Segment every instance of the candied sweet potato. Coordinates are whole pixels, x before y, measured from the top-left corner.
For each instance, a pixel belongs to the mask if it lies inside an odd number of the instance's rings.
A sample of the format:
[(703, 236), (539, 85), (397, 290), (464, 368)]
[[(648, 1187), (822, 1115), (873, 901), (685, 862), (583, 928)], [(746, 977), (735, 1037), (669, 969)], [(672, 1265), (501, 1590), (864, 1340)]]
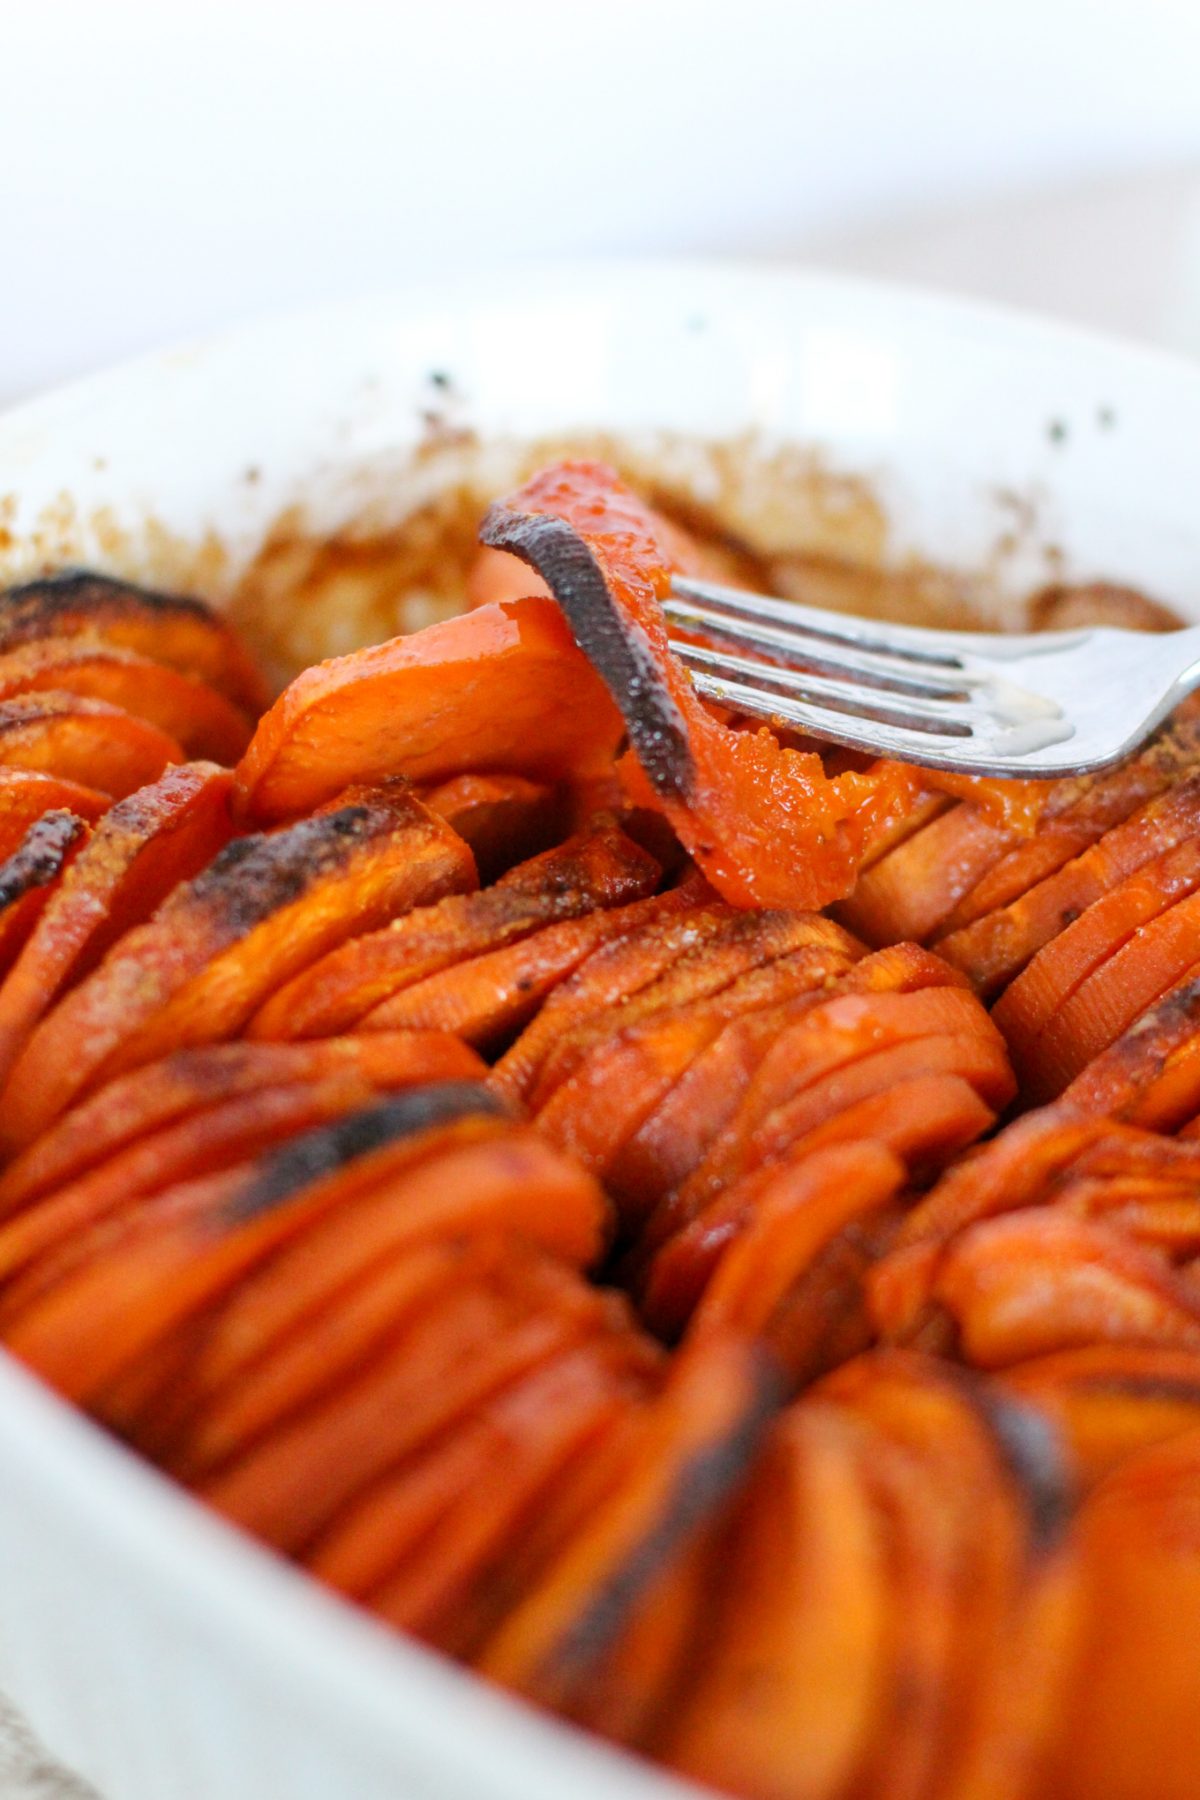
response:
[(125, 930), (141, 922), (180, 881), (195, 877), (230, 838), (232, 827), (229, 810), (231, 776), (211, 763), (173, 766), (156, 782), (113, 804), (68, 868), (0, 989), (0, 1083), (11, 1067), (33, 1027), (66, 987), (88, 973)]
[(10, 768), (0, 768), (0, 857), (11, 855), (19, 846), (30, 826), (49, 811), (65, 811), (88, 822), (94, 822), (111, 805), (111, 796), (94, 788), (40, 773)]
[(28, 770), (98, 789), (118, 799), (160, 776), (168, 765), (183, 761), (183, 752), (177, 741), (153, 725), (105, 701), (89, 699), (54, 690), (43, 690), (0, 701), (0, 767)]
[(672, 562), (657, 519), (607, 468), (597, 464), (567, 463), (548, 469), (488, 514), (481, 533), (485, 544), (516, 553), (544, 578), (567, 615), (572, 630), (621, 709), (636, 759), (630, 766), (630, 791), (639, 802), (662, 810), (716, 891), (740, 906), (818, 907), (846, 893), (874, 836), (920, 794), (919, 777), (899, 765), (879, 763), (866, 775), (848, 773), (829, 779), (815, 754), (784, 748), (772, 731), (731, 731), (702, 703), (683, 666), (670, 651), (659, 603), (666, 594)]
[(511, 869), (490, 887), (471, 894), (453, 894), (338, 946), (277, 991), (251, 1023), (250, 1036), (281, 1039), (315, 1037), (353, 1028), (365, 1015), (405, 989), (445, 969), (527, 935), (545, 925), (628, 903), (648, 893), (658, 881), (658, 865), (613, 824), (606, 822)]
[(556, 606), (543, 598), (496, 604), (309, 669), (297, 678), (262, 719), (236, 774), (245, 816), (259, 822), (305, 813), (349, 785), (402, 774), (415, 782), (439, 782), (461, 773), (498, 771), (551, 780), (604, 767), (621, 736), (620, 719), (602, 684), (576, 647)]
[(208, 684), (127, 648), (82, 637), (40, 639), (0, 654), (0, 702), (16, 696), (51, 689), (109, 703), (158, 728), (180, 744), (186, 754), (232, 765), (244, 751), (252, 733), (252, 722), (245, 713)]
[(52, 811), (31, 824), (17, 848), (0, 863), (0, 978), (6, 975), (64, 875), (88, 840), (89, 828), (83, 819), (67, 811)]
[(90, 571), (68, 570), (11, 588), (0, 594), (0, 653), (40, 640), (83, 637), (126, 649), (209, 684), (254, 718), (267, 699), (261, 677), (233, 630), (205, 603), (198, 599), (154, 591)]
[(77, 1097), (106, 1079), (186, 1045), (211, 1042), (239, 1031), (269, 993), (342, 938), (373, 927), (412, 906), (473, 885), (475, 871), (467, 846), (402, 787), (349, 791), (340, 804), (280, 833), (240, 838), (225, 846), (202, 873), (175, 889), (150, 920), (125, 934), (93, 973), (59, 1003), (34, 1031), (11, 1073), (0, 1102), (0, 1134), (11, 1148), (27, 1143)]

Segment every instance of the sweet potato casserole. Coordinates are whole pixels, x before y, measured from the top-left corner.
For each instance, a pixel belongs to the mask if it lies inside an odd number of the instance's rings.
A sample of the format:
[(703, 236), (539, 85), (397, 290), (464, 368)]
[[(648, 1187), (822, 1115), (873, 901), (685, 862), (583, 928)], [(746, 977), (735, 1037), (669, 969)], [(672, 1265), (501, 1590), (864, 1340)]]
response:
[(1200, 707), (1189, 703), (1133, 760), (1102, 776), (1043, 784), (945, 779), (793, 739), (704, 705), (668, 646), (658, 600), (697, 549), (598, 464), (551, 467), (487, 515), (473, 611), (304, 671), (272, 705), (233, 630), (204, 604), (70, 571), (0, 597), (0, 1340), (42, 1378), (225, 1516), (373, 1613), (524, 1696), (698, 1780), (758, 1800), (1171, 1800), (1200, 1790), (1200, 1173)]

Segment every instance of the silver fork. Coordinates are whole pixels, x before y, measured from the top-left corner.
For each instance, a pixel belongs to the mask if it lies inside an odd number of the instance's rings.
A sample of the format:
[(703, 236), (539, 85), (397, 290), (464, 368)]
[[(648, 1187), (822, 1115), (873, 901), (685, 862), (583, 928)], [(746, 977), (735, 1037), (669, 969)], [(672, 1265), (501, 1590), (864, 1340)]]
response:
[[(1200, 626), (1156, 634), (1104, 627), (1021, 635), (937, 631), (850, 617), (677, 575), (664, 606), (673, 648), (702, 694), (740, 711), (851, 747), (923, 765), (984, 775), (1050, 777), (1091, 772), (1122, 760), (1200, 681)], [(688, 643), (682, 633), (699, 634), (722, 647)]]

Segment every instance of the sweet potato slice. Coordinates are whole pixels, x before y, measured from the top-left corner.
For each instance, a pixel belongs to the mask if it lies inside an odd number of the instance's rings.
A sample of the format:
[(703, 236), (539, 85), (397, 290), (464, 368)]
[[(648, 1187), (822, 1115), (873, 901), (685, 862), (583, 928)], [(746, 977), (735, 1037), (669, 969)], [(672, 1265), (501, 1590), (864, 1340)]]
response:
[[(633, 1383), (589, 1342), (536, 1370), (516, 1386), (497, 1395), (445, 1443), (387, 1477), (351, 1508), (304, 1558), (311, 1572), (365, 1599), (375, 1614), (444, 1648), (454, 1648), (460, 1618), (478, 1584), (492, 1580), (503, 1567), (512, 1540), (527, 1527), (549, 1488), (570, 1475), (569, 1464), (588, 1452), (625, 1409)], [(478, 1505), (478, 1494), (487, 1489), (488, 1506)]]
[(41, 639), (0, 654), (0, 701), (48, 689), (103, 701), (150, 723), (179, 743), (187, 755), (232, 765), (245, 750), (253, 730), (250, 718), (209, 684), (120, 646), (83, 637)]
[(1159, 1255), (1136, 1246), (1118, 1232), (1096, 1221), (1072, 1218), (1053, 1208), (1035, 1208), (980, 1223), (955, 1241), (944, 1254), (934, 1286), (934, 1296), (956, 1319), (966, 1357), (981, 1367), (998, 1367), (1031, 1357), (1099, 1342), (1124, 1342), (1169, 1348), (1200, 1348), (1200, 1302)]
[(1108, 1115), (1156, 1130), (1170, 1130), (1192, 1114), (1200, 1102), (1200, 962), (1173, 989), (1134, 1021), (1133, 1025), (1090, 1062), (1070, 1084), (1056, 1104), (1066, 1115)]
[(40, 1256), (101, 1220), (126, 1212), (143, 1200), (174, 1185), (238, 1165), (270, 1147), (369, 1104), (381, 1091), (349, 1064), (319, 1079), (258, 1088), (245, 1095), (208, 1106), (159, 1131), (141, 1135), (129, 1148), (108, 1158), (75, 1182), (66, 1183), (0, 1227), (0, 1286)]
[(922, 941), (954, 931), (1011, 902), (1073, 858), (1169, 785), (1193, 761), (1197, 734), (1195, 724), (1169, 728), (1137, 757), (1113, 770), (1088, 778), (1065, 778), (1049, 784), (1023, 784), (1028, 790), (1042, 789), (1037, 813), (1025, 821), (1006, 819), (984, 803), (966, 801), (938, 817), (869, 869), (839, 913), (849, 927), (874, 944), (907, 937)]
[(18, 848), (30, 827), (45, 814), (52, 811), (64, 811), (92, 823), (103, 814), (111, 804), (111, 796), (96, 789), (36, 772), (0, 767), (0, 858), (9, 856)]
[[(658, 865), (609, 821), (515, 867), (491, 887), (472, 894), (452, 894), (332, 950), (276, 992), (250, 1025), (250, 1036), (278, 1039), (316, 1037), (350, 1029), (372, 1010), (396, 994), (443, 969), (499, 947), (551, 923), (583, 916), (598, 908), (624, 905), (648, 893), (658, 881)], [(374, 1028), (388, 1028), (382, 1017)]]
[(897, 764), (876, 764), (867, 775), (849, 773), (830, 779), (816, 754), (786, 749), (770, 731), (730, 731), (704, 704), (669, 646), (659, 603), (666, 595), (673, 561), (658, 519), (603, 465), (566, 462), (544, 472), (488, 514), (481, 533), (484, 543), (517, 554), (544, 578), (565, 612), (573, 631), (621, 709), (633, 748), (629, 785), (635, 799), (662, 811), (715, 889), (737, 905), (817, 907), (849, 891), (859, 863), (877, 833), (916, 801), (921, 778)]
[(88, 571), (68, 570), (0, 593), (0, 652), (7, 653), (23, 645), (51, 638), (85, 638), (119, 646), (209, 684), (253, 717), (267, 702), (262, 680), (233, 630), (202, 600), (153, 591)]
[(386, 1352), (369, 1359), (333, 1392), (285, 1421), (227, 1467), (198, 1481), (198, 1490), (212, 1505), (281, 1548), (296, 1553), (325, 1529), (333, 1516), (395, 1463), (526, 1374), (573, 1348), (594, 1327), (602, 1300), (570, 1271), (529, 1256), (514, 1257), (510, 1246), (483, 1241), (464, 1260), (459, 1283), (445, 1292), (441, 1305), (419, 1315), (414, 1329), (401, 1332)]
[(442, 818), (470, 845), (483, 884), (490, 883), (514, 865), (550, 847), (561, 834), (567, 811), (564, 796), (558, 786), (530, 781), (521, 775), (467, 773), (422, 789), (420, 796), (425, 804)]
[(675, 1363), (665, 1389), (640, 1426), (623, 1477), (529, 1587), (476, 1661), (483, 1674), (543, 1702), (568, 1709), (584, 1700), (589, 1683), (633, 1620), (648, 1588), (722, 1510), (752, 1456), (776, 1403), (775, 1373), (745, 1344), (714, 1335), (689, 1348)]
[(792, 1289), (832, 1237), (852, 1221), (885, 1205), (904, 1184), (904, 1168), (894, 1156), (877, 1145), (858, 1144), (821, 1152), (794, 1166), (783, 1165), (762, 1189), (745, 1230), (727, 1246), (697, 1305), (697, 1290), (671, 1323), (677, 1327), (690, 1311), (692, 1334), (723, 1328), (772, 1342), (771, 1323)]
[(1042, 1032), (1094, 973), (1145, 926), (1200, 886), (1200, 841), (1192, 839), (1151, 860), (1092, 903), (1078, 918), (1071, 921), (1037, 954), (996, 1005), (995, 1016), (1021, 1064), (1027, 1054), (1036, 1056), (1036, 1044)]
[(812, 1800), (833, 1800), (850, 1790), (872, 1736), (885, 1687), (889, 1600), (883, 1528), (865, 1480), (863, 1439), (830, 1409), (792, 1408), (774, 1428), (754, 1468), (724, 1545), (717, 1615), (696, 1660), (700, 1666), (663, 1741), (667, 1761), (697, 1781), (766, 1800), (804, 1794)]
[(607, 1172), (627, 1142), (730, 1019), (769, 1008), (815, 990), (837, 978), (847, 968), (845, 946), (818, 938), (749, 971), (714, 993), (687, 1004), (651, 1009), (611, 1032), (609, 1038), (579, 1058), (561, 1078), (537, 1113), (540, 1130), (598, 1172)]
[(1136, 928), (1128, 941), (1111, 953), (1056, 1009), (1036, 1038), (1020, 1045), (1020, 1072), (1024, 1093), (1035, 1102), (1055, 1097), (1096, 1057), (1116, 1041), (1142, 1013), (1187, 976), (1197, 960), (1200, 895), (1194, 893)]
[(168, 765), (183, 761), (183, 752), (178, 742), (151, 724), (105, 702), (47, 689), (0, 702), (0, 767), (26, 770), (93, 787), (117, 799), (158, 778)]
[(394, 1096), (270, 1150), (246, 1164), (181, 1185), (145, 1204), (114, 1234), (103, 1227), (78, 1239), (29, 1292), (21, 1283), (3, 1299), (4, 1340), (52, 1383), (81, 1401), (102, 1391), (172, 1330), (238, 1283), (268, 1255), (323, 1212), (394, 1178), (398, 1169), (436, 1151), (439, 1135), (448, 1123), (480, 1115), (485, 1136), (495, 1123), (496, 1101), (474, 1083), (445, 1083)]
[(1194, 1726), (1200, 1695), (1200, 1673), (1189, 1623), (1200, 1600), (1200, 1434), (1192, 1432), (1146, 1450), (1100, 1484), (1082, 1508), (1078, 1530), (1086, 1598), (1081, 1649), (1073, 1667), (1070, 1695), (1047, 1790), (1068, 1800), (1138, 1800), (1152, 1792), (1156, 1800), (1190, 1800), (1200, 1782), (1200, 1754)]
[(344, 937), (474, 882), (474, 864), (464, 843), (402, 787), (349, 791), (342, 804), (275, 835), (252, 836), (229, 843), (199, 876), (175, 889), (150, 920), (126, 934), (88, 979), (68, 994), (34, 1031), (0, 1098), (0, 1135), (11, 1149), (27, 1143), (76, 1098), (107, 1079), (178, 1048), (213, 1041), (239, 1031), (270, 992)]
[(465, 772), (505, 772), (542, 780), (603, 768), (622, 734), (619, 716), (552, 602), (537, 597), (489, 606), (312, 668), (297, 677), (261, 721), (236, 775), (246, 817), (263, 822), (296, 816), (347, 787), (401, 773), (416, 782), (439, 782)]
[(53, 1190), (69, 1184), (138, 1141), (212, 1109), (264, 1089), (316, 1082), (345, 1074), (382, 1090), (483, 1077), (486, 1066), (466, 1045), (441, 1033), (413, 1032), (336, 1038), (296, 1045), (223, 1044), (182, 1051), (107, 1084), (68, 1113), (0, 1175), (0, 1218), (6, 1217)]
[(1072, 1461), (1084, 1488), (1089, 1488), (1129, 1457), (1160, 1442), (1200, 1429), (1200, 1353), (1152, 1348), (1123, 1343), (1092, 1345), (1019, 1362), (1004, 1372), (1005, 1387), (1049, 1417), (1070, 1449)]
[(1115, 827), (1064, 867), (1025, 890), (1018, 898), (938, 940), (937, 951), (968, 974), (976, 990), (989, 997), (1015, 979), (1038, 952), (1098, 900), (1145, 865), (1154, 863), (1200, 832), (1200, 776), (1190, 776), (1169, 787), (1165, 793)]
[(70, 812), (54, 811), (44, 815), (29, 827), (19, 847), (0, 863), (0, 977), (6, 976), (63, 876), (86, 843), (90, 830), (84, 820)]
[(232, 829), (229, 813), (230, 774), (203, 762), (170, 768), (158, 781), (115, 803), (67, 870), (0, 991), (0, 1080), (6, 1075), (32, 1028), (65, 988), (88, 973), (125, 930), (141, 922), (179, 882), (196, 876), (228, 840)]

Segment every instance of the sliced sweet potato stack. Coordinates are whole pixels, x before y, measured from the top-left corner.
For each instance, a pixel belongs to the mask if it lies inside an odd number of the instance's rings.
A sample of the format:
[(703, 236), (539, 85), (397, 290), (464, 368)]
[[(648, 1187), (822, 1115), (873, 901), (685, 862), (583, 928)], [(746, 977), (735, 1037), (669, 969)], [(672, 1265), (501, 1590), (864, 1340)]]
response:
[(28, 828), (20, 845), (0, 863), (0, 978), (6, 976), (65, 874), (90, 837), (88, 824), (74, 813), (55, 811), (45, 814)]
[[(706, 1146), (704, 1157), (689, 1170), (679, 1193), (683, 1208), (717, 1194), (725, 1184), (744, 1175), (763, 1154), (756, 1137), (769, 1120), (806, 1090), (873, 1053), (936, 1036), (976, 1036), (989, 1060), (984, 1089), (999, 1107), (1011, 1096), (1011, 1082), (1001, 1040), (977, 1001), (938, 960), (917, 951), (911, 979), (931, 984), (897, 991), (877, 986), (885, 981), (904, 981), (907, 971), (901, 957), (887, 953), (864, 960), (843, 977), (834, 991), (800, 1014), (767, 1049), (735, 1110)], [(836, 1111), (837, 1088), (829, 1092), (829, 1102)]]
[(482, 1673), (533, 1698), (569, 1711), (585, 1703), (588, 1689), (636, 1617), (648, 1589), (724, 1510), (757, 1446), (776, 1403), (776, 1377), (762, 1359), (741, 1342), (713, 1335), (676, 1360), (662, 1395), (640, 1423), (621, 1480), (591, 1511), (569, 1542), (528, 1587), (476, 1660)]
[(816, 1389), (880, 1435), (865, 1456), (868, 1484), (890, 1527), (894, 1603), (890, 1691), (864, 1776), (872, 1791), (893, 1794), (1013, 1795), (1036, 1793), (1059, 1719), (1078, 1623), (1078, 1569), (1069, 1537), (1063, 1537), (1071, 1500), (1069, 1473), (1054, 1433), (1036, 1412), (931, 1360), (884, 1353), (863, 1357), (831, 1375)]
[(120, 647), (207, 683), (254, 718), (266, 703), (266, 693), (260, 675), (234, 632), (203, 600), (154, 591), (89, 571), (69, 570), (9, 589), (0, 595), (0, 654), (39, 640), (81, 637)]
[(830, 779), (816, 754), (784, 748), (770, 730), (730, 730), (702, 703), (682, 665), (670, 651), (661, 609), (674, 563), (659, 520), (602, 464), (564, 463), (545, 471), (488, 514), (481, 532), (484, 543), (517, 554), (543, 577), (566, 613), (571, 629), (621, 709), (633, 749), (628, 786), (635, 800), (662, 811), (715, 889), (736, 905), (819, 907), (849, 891), (860, 862), (881, 829), (912, 805), (921, 791), (919, 776), (897, 764), (877, 764), (866, 776), (850, 772)]
[(220, 1510), (284, 1550), (297, 1553), (327, 1527), (335, 1515), (398, 1462), (476, 1410), (486, 1400), (584, 1341), (601, 1323), (604, 1301), (570, 1270), (498, 1239), (482, 1239), (470, 1247), (460, 1265), (460, 1280), (443, 1291), (438, 1306), (420, 1310), (381, 1353), (358, 1365), (335, 1389), (283, 1419), (224, 1468), (197, 1480), (198, 1491)]
[(1157, 1800), (1190, 1800), (1200, 1780), (1200, 1758), (1194, 1726), (1200, 1695), (1200, 1679), (1189, 1622), (1200, 1599), (1200, 1558), (1197, 1533), (1197, 1494), (1200, 1490), (1200, 1433), (1193, 1431), (1147, 1449), (1117, 1469), (1092, 1493), (1081, 1510), (1078, 1532), (1085, 1597), (1081, 1646), (1073, 1668), (1070, 1694), (1046, 1790), (1069, 1800), (1137, 1800), (1151, 1792)]
[[(772, 964), (811, 949), (833, 974), (843, 972), (859, 953), (859, 946), (840, 927), (820, 915), (779, 910), (740, 912), (730, 910), (706, 923), (697, 919), (695, 936), (649, 980), (622, 993), (619, 1018), (622, 1032), (654, 1017), (716, 998), (742, 980), (765, 982), (762, 1005), (785, 996), (773, 993), (766, 972)], [(543, 1058), (537, 1080), (528, 1096), (530, 1107), (540, 1114), (562, 1084), (583, 1068), (592, 1052), (609, 1047), (615, 1030), (612, 1012), (588, 1007), (574, 1021), (565, 1021)], [(618, 944), (608, 966), (621, 963)], [(653, 940), (645, 946), (654, 956), (659, 947)], [(629, 944), (630, 962), (636, 957), (637, 945)], [(758, 989), (752, 986), (749, 993), (757, 999)], [(572, 997), (563, 995), (569, 1009)]]
[(490, 1052), (527, 1026), (548, 996), (602, 944), (638, 929), (643, 922), (664, 916), (657, 895), (629, 906), (593, 911), (581, 918), (543, 928), (512, 944), (422, 979), (375, 1007), (362, 1022), (363, 1030), (436, 1029), (450, 1032)]
[(181, 881), (195, 877), (224, 845), (233, 831), (228, 807), (232, 776), (214, 765), (201, 763), (170, 768), (158, 781), (115, 803), (77, 854), (39, 918), (30, 939), (0, 989), (0, 1080), (6, 1075), (32, 1029), (67, 986), (89, 973), (125, 930), (143, 921)]
[(0, 767), (27, 770), (97, 789), (117, 799), (158, 778), (169, 764), (181, 762), (184, 754), (177, 741), (153, 725), (105, 702), (48, 689), (0, 701)]
[[(598, 1189), (578, 1170), (530, 1133), (472, 1120), (389, 1161), (383, 1177), (344, 1199), (327, 1219), (316, 1222), (242, 1283), (194, 1358), (181, 1406), (213, 1405), (242, 1422), (259, 1402), (255, 1381), (277, 1349), (349, 1299), (359, 1286), (428, 1241), (473, 1241), (501, 1231), (579, 1268), (595, 1262), (608, 1236), (608, 1210)], [(209, 1418), (210, 1446), (218, 1421)]]
[(246, 749), (253, 729), (251, 718), (209, 684), (129, 649), (81, 636), (40, 639), (0, 654), (0, 701), (48, 689), (106, 702), (154, 726), (178, 743), (187, 755), (232, 765)]
[[(469, 1636), (479, 1587), (500, 1583), (515, 1540), (527, 1531), (557, 1485), (572, 1478), (574, 1464), (591, 1454), (639, 1395), (633, 1355), (589, 1341), (558, 1357), (485, 1404), (449, 1440), (402, 1465), (348, 1510), (304, 1557), (310, 1571), (363, 1600), (378, 1617), (461, 1655)], [(489, 1504), (481, 1508), (477, 1497), (486, 1490)]]
[[(0, 1313), (5, 1341), (53, 1383), (81, 1401), (102, 1391), (188, 1319), (245, 1280), (247, 1274), (326, 1209), (338, 1207), (395, 1179), (399, 1170), (437, 1152), (441, 1133), (456, 1121), (480, 1119), (479, 1132), (491, 1135), (498, 1103), (475, 1083), (444, 1083), (393, 1096), (269, 1150), (249, 1162), (180, 1185), (142, 1204), (114, 1230), (102, 1225), (75, 1238), (37, 1271), (38, 1280), (17, 1282), (4, 1297)], [(417, 1218), (410, 1228), (417, 1241), (423, 1221)]]
[(1040, 1033), (1020, 1046), (1020, 1069), (1025, 1093), (1034, 1101), (1053, 1098), (1167, 992), (1188, 979), (1197, 961), (1197, 922), (1200, 918), (1200, 895), (1191, 893), (1135, 928), (1129, 938), (1102, 961), (1047, 1018)]
[(1070, 1450), (1072, 1463), (1084, 1487), (1088, 1489), (1131, 1456), (1158, 1443), (1200, 1428), (1200, 1352), (1100, 1343), (1019, 1362), (1004, 1372), (1004, 1386), (1052, 1421)]
[(886, 1688), (890, 1610), (884, 1530), (865, 1479), (863, 1437), (829, 1408), (793, 1408), (772, 1428), (723, 1542), (717, 1611), (694, 1658), (697, 1666), (676, 1714), (663, 1734), (662, 1750), (669, 1764), (704, 1784), (766, 1800), (802, 1793), (814, 1800), (833, 1800), (851, 1790), (872, 1739)]
[[(664, 1008), (622, 1027), (588, 1055), (561, 1080), (537, 1115), (539, 1127), (549, 1138), (603, 1176), (616, 1163), (630, 1139), (731, 1018), (777, 1006), (789, 998), (813, 992), (845, 970), (845, 959), (838, 945), (819, 942), (802, 947), (744, 975), (718, 993), (683, 1006)], [(635, 1207), (622, 1206), (622, 1221), (628, 1226), (646, 1204), (639, 1200)]]
[(656, 1330), (670, 1337), (678, 1332), (722, 1258), (752, 1224), (765, 1194), (783, 1173), (802, 1175), (806, 1161), (836, 1147), (867, 1145), (887, 1152), (917, 1179), (940, 1166), (989, 1127), (995, 1117), (970, 1084), (959, 1075), (924, 1074), (897, 1081), (830, 1114), (776, 1149), (772, 1160), (752, 1163), (720, 1185), (709, 1199), (680, 1206), (673, 1195), (638, 1247), (633, 1266), (642, 1313)]
[[(335, 948), (275, 993), (251, 1024), (250, 1035), (263, 1038), (306, 1038), (349, 1029), (392, 996), (442, 970), (498, 948), (549, 923), (577, 918), (600, 908), (619, 907), (647, 894), (658, 882), (659, 866), (612, 823), (605, 823), (510, 870), (491, 887), (472, 894), (453, 894)], [(382, 1017), (376, 1028), (388, 1028)]]
[(933, 1287), (933, 1298), (953, 1316), (966, 1358), (982, 1367), (999, 1367), (1031, 1357), (1099, 1342), (1118, 1342), (1179, 1349), (1200, 1348), (1200, 1299), (1159, 1254), (1140, 1247), (1120, 1232), (1098, 1221), (1074, 1218), (1055, 1208), (1032, 1208), (981, 1223), (955, 1240), (942, 1257)]
[[(1008, 1039), (1019, 1067), (1038, 1060), (1038, 1041), (1080, 989), (1126, 944), (1200, 885), (1200, 840), (1188, 840), (1149, 862), (1097, 899), (1044, 946), (1001, 998), (995, 1009), (996, 1020)], [(1031, 1097), (1039, 1097), (1036, 1084)]]
[[(812, 993), (737, 1019), (725, 1026), (626, 1146), (607, 1178), (623, 1194), (644, 1200), (662, 1195), (680, 1186), (729, 1126), (753, 1083), (770, 1081), (772, 1067), (783, 1076), (782, 1100), (793, 1091), (790, 1029), (825, 1004), (831, 992), (825, 984)], [(869, 954), (839, 978), (833, 993), (883, 992), (903, 986), (909, 954), (914, 983), (928, 970), (941, 977), (944, 968), (914, 945)]]
[(1046, 945), (1097, 901), (1145, 865), (1159, 862), (1167, 853), (1200, 835), (1200, 776), (1188, 776), (1110, 831), (1061, 869), (1026, 889), (1018, 898), (938, 940), (937, 951), (966, 972), (977, 990), (988, 998), (1007, 986)]
[(491, 883), (511, 867), (550, 847), (562, 834), (568, 809), (563, 791), (554, 784), (534, 782), (521, 775), (470, 772), (424, 788), (419, 794), (426, 806), (443, 818), (470, 845), (483, 883)]
[(317, 1082), (345, 1073), (382, 1090), (482, 1077), (486, 1067), (466, 1045), (442, 1033), (415, 1032), (342, 1037), (295, 1045), (222, 1044), (177, 1052), (128, 1076), (117, 1077), (70, 1111), (0, 1174), (0, 1217), (7, 1216), (123, 1152), (138, 1141), (215, 1108), (265, 1089)]
[(620, 719), (601, 683), (577, 648), (555, 603), (538, 597), (488, 606), (397, 639), (318, 665), (300, 675), (262, 719), (237, 774), (245, 816), (260, 822), (296, 817), (350, 785), (401, 774), (416, 782), (439, 782), (467, 772), (500, 772), (551, 781), (607, 765), (621, 735)]
[(111, 796), (94, 788), (36, 772), (9, 768), (0, 768), (0, 857), (7, 857), (18, 849), (29, 828), (48, 812), (62, 810), (91, 823), (100, 817), (111, 804)]
[[(0, 1227), (0, 1286), (33, 1262), (103, 1219), (119, 1216), (174, 1185), (238, 1165), (269, 1148), (365, 1106), (388, 1089), (365, 1078), (362, 1066), (349, 1063), (319, 1078), (257, 1088), (244, 1095), (207, 1105), (165, 1129), (142, 1134), (130, 1147), (109, 1157), (75, 1181), (65, 1183)], [(421, 1072), (424, 1080), (436, 1075), (436, 1068)]]
[(1007, 905), (1053, 873), (1177, 779), (1194, 761), (1198, 728), (1192, 723), (1170, 728), (1135, 759), (1101, 775), (1023, 786), (1041, 790), (1037, 810), (1027, 821), (1006, 819), (986, 803), (966, 800), (936, 818), (868, 869), (839, 913), (849, 927), (874, 944), (909, 938), (923, 942), (965, 927), (976, 918)]
[(0, 1103), (0, 1134), (11, 1149), (27, 1144), (76, 1098), (109, 1078), (179, 1048), (236, 1034), (271, 992), (343, 938), (376, 927), (389, 917), (474, 883), (474, 866), (466, 845), (402, 787), (348, 791), (343, 803), (281, 833), (241, 838), (226, 846), (199, 876), (175, 889), (150, 920), (127, 933), (94, 972), (60, 1002), (35, 1030), (12, 1071)]

